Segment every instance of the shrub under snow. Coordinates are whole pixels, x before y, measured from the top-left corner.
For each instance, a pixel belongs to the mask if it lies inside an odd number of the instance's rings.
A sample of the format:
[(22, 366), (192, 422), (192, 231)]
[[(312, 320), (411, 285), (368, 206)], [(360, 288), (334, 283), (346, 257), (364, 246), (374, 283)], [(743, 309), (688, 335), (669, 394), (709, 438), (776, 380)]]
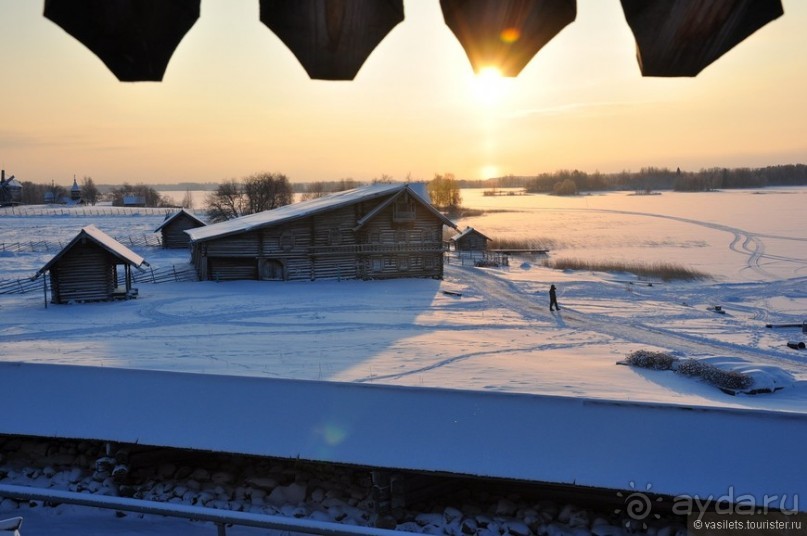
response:
[(728, 371), (702, 361), (694, 359), (679, 360), (676, 367), (676, 372), (688, 376), (696, 376), (717, 387), (723, 389), (728, 389), (734, 391), (742, 391), (750, 388), (753, 383), (752, 378), (739, 372), (733, 371)]
[(733, 391), (744, 391), (750, 389), (754, 382), (753, 378), (740, 372), (725, 370), (700, 360), (691, 358), (682, 360), (665, 353), (646, 350), (637, 350), (627, 355), (624, 363), (632, 366), (654, 370), (672, 370), (687, 377), (697, 377), (708, 383), (721, 389)]
[(668, 354), (661, 352), (657, 352), (646, 350), (638, 350), (629, 354), (625, 360), (627, 364), (641, 368), (645, 368), (655, 370), (667, 370), (671, 369), (672, 365), (676, 358)]

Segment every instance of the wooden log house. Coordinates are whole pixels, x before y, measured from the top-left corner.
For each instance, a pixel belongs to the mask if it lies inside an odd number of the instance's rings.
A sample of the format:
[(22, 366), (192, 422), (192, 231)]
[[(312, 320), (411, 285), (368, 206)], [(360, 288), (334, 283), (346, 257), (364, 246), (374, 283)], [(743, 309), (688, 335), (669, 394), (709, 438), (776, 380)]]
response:
[(456, 234), (450, 238), (450, 243), (453, 247), (455, 251), (484, 251), (488, 249), (489, 238), (477, 230), (472, 227), (466, 227), (466, 229)]
[(376, 184), (342, 192), (186, 231), (190, 237), (192, 259), (201, 280), (227, 280), (248, 279), (271, 280), (370, 279), (412, 277), (442, 278), (444, 248), (442, 240), (443, 226), (457, 227), (407, 184)]
[(189, 237), (184, 231), (207, 225), (201, 220), (187, 210), (183, 209), (172, 215), (166, 217), (162, 224), (156, 228), (154, 232), (161, 232), (162, 242), (163, 248), (176, 249), (188, 248), (189, 244)]
[[(93, 225), (89, 225), (83, 228), (74, 239), (37, 272), (35, 278), (50, 272), (52, 303), (58, 304), (132, 298), (136, 296), (136, 289), (132, 288), (131, 267), (138, 268), (148, 264), (144, 259)], [(118, 265), (123, 267), (122, 274), (118, 270)]]

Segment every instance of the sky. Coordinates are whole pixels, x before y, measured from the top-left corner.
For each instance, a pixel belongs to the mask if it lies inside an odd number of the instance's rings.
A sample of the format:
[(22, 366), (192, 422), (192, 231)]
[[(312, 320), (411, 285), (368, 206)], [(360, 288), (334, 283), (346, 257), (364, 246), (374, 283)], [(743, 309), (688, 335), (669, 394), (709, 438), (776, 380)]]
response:
[(770, 23), (693, 78), (642, 78), (635, 56), (635, 44), (617, 0), (578, 0), (576, 19), (542, 49), (515, 79), (475, 76), (461, 46), (445, 24), (437, 0), (405, 0), (405, 18), (372, 53), (353, 82), (311, 81), (290, 51), (258, 19), (258, 1), (201, 0), (201, 17), (179, 45), (161, 82), (120, 83), (88, 49), (41, 15), (43, 2), (0, 0), (0, 81), (0, 166), (18, 179), (69, 185), (74, 177), (91, 176), (98, 184), (133, 183), (215, 182), (263, 171), (285, 173), (293, 183), (351, 177), (361, 181), (387, 175), (397, 179), (429, 179), (436, 173), (454, 173), (458, 178), (479, 179), (504, 175), (532, 175), (566, 169), (608, 173), (654, 166), (695, 170), (711, 167), (748, 167), (807, 162), (807, 1), (784, 0), (785, 16)]

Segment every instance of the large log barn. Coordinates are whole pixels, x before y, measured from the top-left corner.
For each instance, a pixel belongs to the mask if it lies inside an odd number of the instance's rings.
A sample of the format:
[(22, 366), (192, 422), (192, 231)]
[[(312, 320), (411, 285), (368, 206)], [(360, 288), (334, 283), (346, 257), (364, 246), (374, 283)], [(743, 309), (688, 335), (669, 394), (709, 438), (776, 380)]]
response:
[(438, 211), (408, 185), (375, 184), (238, 218), (224, 222), (186, 231), (190, 238), (192, 259), (201, 280), (227, 280), (250, 279), (270, 280), (371, 279), (413, 277), (441, 278), (443, 274), (443, 226), (456, 227), (454, 223)]

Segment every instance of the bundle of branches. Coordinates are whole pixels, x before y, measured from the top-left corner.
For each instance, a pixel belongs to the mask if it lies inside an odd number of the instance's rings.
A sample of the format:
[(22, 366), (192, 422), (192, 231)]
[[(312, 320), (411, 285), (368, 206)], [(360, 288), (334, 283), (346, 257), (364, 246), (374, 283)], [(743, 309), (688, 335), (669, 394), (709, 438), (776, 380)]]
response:
[(740, 391), (745, 391), (751, 388), (753, 380), (750, 376), (734, 371), (725, 370), (698, 359), (681, 359), (665, 353), (646, 350), (638, 350), (629, 354), (622, 363), (632, 366), (654, 370), (671, 370), (688, 377), (696, 377), (723, 390), (735, 392)]
[(724, 370), (699, 360), (693, 359), (680, 360), (677, 364), (676, 372), (683, 375), (698, 377), (711, 384), (721, 389), (725, 389), (733, 391), (741, 391), (749, 389), (753, 383), (752, 378), (739, 372)]
[(626, 357), (625, 362), (629, 365), (641, 368), (645, 368), (655, 370), (668, 370), (672, 368), (672, 364), (678, 359), (666, 353), (646, 350), (638, 350), (631, 353)]

